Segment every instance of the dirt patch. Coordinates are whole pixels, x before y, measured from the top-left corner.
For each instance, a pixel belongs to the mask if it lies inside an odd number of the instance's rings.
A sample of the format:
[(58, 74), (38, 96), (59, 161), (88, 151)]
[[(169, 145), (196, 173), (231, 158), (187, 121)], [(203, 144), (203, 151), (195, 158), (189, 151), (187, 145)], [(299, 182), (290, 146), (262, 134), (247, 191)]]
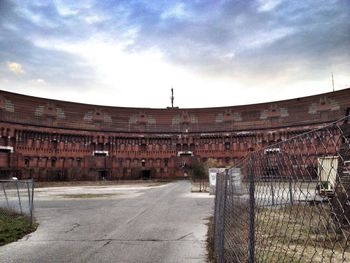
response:
[(201, 192), (208, 193), (209, 191), (209, 182), (205, 181), (192, 181), (191, 184), (191, 192)]
[(38, 188), (52, 187), (69, 186), (103, 186), (122, 185), (135, 184), (155, 186), (161, 185), (170, 182), (169, 180), (162, 180), (158, 179), (160, 180), (129, 180), (107, 181), (61, 181), (39, 182), (35, 182), (35, 187)]
[(57, 195), (60, 197), (72, 199), (78, 199), (95, 198), (101, 198), (108, 197), (124, 195), (121, 193), (105, 193), (97, 194), (87, 193), (85, 194), (67, 194)]
[(159, 186), (167, 184), (167, 182), (155, 182), (157, 183), (152, 183), (146, 186), (148, 187), (152, 187)]
[(328, 261), (341, 262), (345, 259), (349, 260), (350, 256), (350, 248), (348, 244), (349, 233), (344, 229), (340, 229), (335, 223), (331, 216), (331, 208), (326, 204), (321, 204), (314, 206), (299, 204), (276, 208), (264, 208), (258, 209), (256, 220), (257, 227), (256, 234), (256, 252), (257, 261), (278, 262), (282, 258), (288, 259), (288, 262), (299, 262), (299, 259), (304, 262), (315, 262)]
[(207, 251), (207, 262), (211, 263), (215, 262), (214, 253), (214, 218), (215, 217), (211, 216), (207, 219), (208, 221), (206, 225), (208, 226), (207, 237), (207, 245), (206, 243)]

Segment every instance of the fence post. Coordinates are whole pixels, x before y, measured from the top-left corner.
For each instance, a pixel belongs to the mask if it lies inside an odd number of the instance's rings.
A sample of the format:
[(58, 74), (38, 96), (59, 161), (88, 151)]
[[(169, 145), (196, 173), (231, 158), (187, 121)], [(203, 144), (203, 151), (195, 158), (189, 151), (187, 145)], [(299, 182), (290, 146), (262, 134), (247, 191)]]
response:
[(217, 244), (218, 252), (218, 262), (223, 262), (223, 257), (222, 240), (223, 234), (222, 236), (223, 231), (223, 227), (222, 220), (223, 220), (222, 215), (222, 206), (223, 190), (223, 179), (221, 174), (218, 178), (219, 180), (219, 184), (217, 185), (221, 187), (218, 190), (219, 197), (218, 202), (218, 212), (217, 214), (218, 218), (217, 222), (218, 240)]
[(254, 173), (253, 165), (255, 164), (254, 159), (254, 154), (252, 154), (248, 163), (249, 167), (248, 173), (249, 185), (249, 255), (248, 262), (250, 263), (254, 263), (255, 261), (255, 198), (254, 194), (255, 190)]
[(289, 176), (289, 186), (290, 200), (291, 205), (293, 205), (293, 200), (292, 185), (292, 178), (293, 177)]
[(18, 197), (19, 204), (21, 215), (23, 213), (22, 208), (20, 196), (18, 184), (18, 181), (16, 181), (16, 186)]
[(7, 195), (4, 184), (4, 181), (2, 184), (1, 182), (3, 190), (7, 205), (8, 209), (10, 208)]
[(220, 239), (219, 240), (219, 261), (220, 263), (224, 263), (225, 262), (224, 257), (225, 252), (224, 245), (225, 241), (224, 243), (225, 234), (224, 236), (225, 227), (224, 229), (225, 223), (225, 213), (226, 207), (227, 187), (227, 182), (228, 174), (228, 170), (227, 168), (221, 179), (221, 184), (223, 184), (221, 187), (221, 195), (220, 202), (222, 206), (221, 212), (219, 215), (219, 216), (221, 219), (221, 227), (219, 235)]
[(33, 221), (33, 217), (34, 201), (34, 180), (32, 177), (31, 181), (32, 181), (31, 197), (30, 215), (30, 222), (32, 226)]
[(273, 180), (271, 179), (270, 178), (271, 185), (270, 183), (271, 189), (270, 187), (271, 193), (271, 198), (272, 206), (276, 205), (275, 204), (275, 193), (273, 184)]
[(30, 215), (30, 225), (32, 225), (32, 209), (31, 209), (33, 201), (31, 199), (32, 195), (32, 191), (30, 189), (29, 185), (29, 181), (26, 181), (28, 195), (28, 199), (29, 205), (28, 207)]
[(221, 177), (219, 173), (217, 173), (216, 182), (216, 186), (215, 193), (216, 191), (215, 198), (215, 206), (214, 227), (215, 225), (214, 231), (215, 237), (214, 241), (215, 253), (215, 255), (216, 260), (217, 262), (220, 256), (220, 239), (222, 231), (221, 230), (221, 208), (222, 188), (222, 182)]
[(218, 208), (218, 196), (219, 180), (218, 173), (216, 174), (215, 191), (215, 200), (214, 209), (213, 226), (214, 244), (214, 258), (216, 257), (217, 243), (217, 226)]
[(30, 212), (31, 200), (31, 192), (29, 186), (29, 182), (28, 181), (24, 182), (26, 183), (28, 196), (28, 206)]

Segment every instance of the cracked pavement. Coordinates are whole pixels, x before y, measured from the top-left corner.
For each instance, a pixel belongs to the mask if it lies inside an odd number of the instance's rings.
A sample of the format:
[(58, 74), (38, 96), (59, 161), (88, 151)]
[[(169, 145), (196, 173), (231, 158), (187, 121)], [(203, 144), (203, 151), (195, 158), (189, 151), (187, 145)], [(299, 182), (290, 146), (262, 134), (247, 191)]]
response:
[[(87, 187), (69, 187), (37, 189), (35, 204), (35, 215), (39, 224), (37, 231), (28, 235), (19, 241), (0, 247), (0, 262), (143, 262), (206, 262), (206, 223), (211, 211), (213, 203), (213, 197), (205, 193), (190, 193), (190, 183), (186, 181), (180, 181), (152, 187), (133, 186)], [(119, 195), (100, 198), (72, 199), (59, 197), (62, 193), (84, 193), (88, 191), (97, 191), (101, 193), (123, 193)], [(60, 194), (55, 196), (55, 191)]]

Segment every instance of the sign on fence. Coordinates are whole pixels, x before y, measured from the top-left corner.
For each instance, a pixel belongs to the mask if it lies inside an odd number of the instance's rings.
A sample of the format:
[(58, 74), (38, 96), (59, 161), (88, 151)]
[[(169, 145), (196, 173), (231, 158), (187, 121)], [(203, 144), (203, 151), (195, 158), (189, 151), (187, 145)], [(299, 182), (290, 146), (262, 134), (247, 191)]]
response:
[(236, 195), (240, 195), (243, 194), (242, 184), (242, 180), (241, 169), (239, 168), (232, 168), (228, 170), (231, 178), (230, 183), (231, 181), (234, 192)]
[(225, 168), (209, 168), (208, 171), (209, 177), (209, 181), (210, 185), (209, 194), (215, 194), (215, 190), (216, 182), (217, 173), (221, 173), (225, 171)]

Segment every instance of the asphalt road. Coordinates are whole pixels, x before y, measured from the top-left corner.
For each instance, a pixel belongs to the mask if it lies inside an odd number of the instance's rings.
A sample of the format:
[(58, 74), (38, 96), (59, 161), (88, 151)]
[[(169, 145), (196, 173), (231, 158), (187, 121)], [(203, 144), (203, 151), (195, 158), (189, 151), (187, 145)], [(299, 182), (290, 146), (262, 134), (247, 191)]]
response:
[[(96, 190), (100, 193), (118, 193), (118, 195), (97, 199), (71, 199), (64, 197), (63, 193), (76, 193), (78, 189), (66, 188), (61, 188), (38, 190), (36, 194), (35, 215), (40, 225), (37, 231), (16, 242), (0, 247), (0, 262), (153, 262), (206, 262), (206, 223), (213, 205), (213, 198), (207, 194), (190, 192), (190, 183), (186, 181), (180, 181), (159, 186), (149, 187), (111, 187), (101, 187)], [(85, 192), (97, 189), (87, 187), (80, 187), (78, 192)], [(54, 195), (55, 191), (61, 195)]]

